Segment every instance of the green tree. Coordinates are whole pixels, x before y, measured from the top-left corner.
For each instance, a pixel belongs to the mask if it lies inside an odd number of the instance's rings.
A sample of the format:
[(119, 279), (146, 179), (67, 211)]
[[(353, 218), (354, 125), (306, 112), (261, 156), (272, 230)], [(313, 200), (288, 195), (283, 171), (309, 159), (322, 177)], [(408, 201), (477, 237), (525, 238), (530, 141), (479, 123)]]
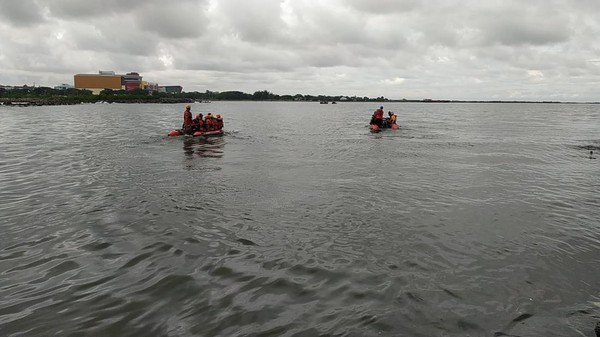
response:
[(267, 100), (271, 98), (273, 94), (266, 90), (262, 90), (264, 91), (257, 91), (252, 95), (252, 99), (255, 100)]

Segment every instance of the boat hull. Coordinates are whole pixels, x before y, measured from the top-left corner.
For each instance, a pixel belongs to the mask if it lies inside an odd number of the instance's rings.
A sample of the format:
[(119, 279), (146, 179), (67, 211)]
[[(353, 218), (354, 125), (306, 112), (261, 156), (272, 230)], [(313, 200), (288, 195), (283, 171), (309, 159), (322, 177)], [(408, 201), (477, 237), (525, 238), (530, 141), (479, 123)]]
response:
[(221, 128), (220, 130), (208, 131), (197, 131), (192, 135), (195, 136), (218, 136), (223, 134), (223, 130)]
[[(192, 134), (192, 136), (216, 136), (223, 135), (224, 131), (221, 129), (222, 130), (206, 131), (197, 131)], [(168, 136), (175, 137), (184, 135), (183, 131), (181, 130), (171, 130), (168, 134)]]
[(378, 132), (385, 129), (399, 129), (400, 126), (396, 124), (386, 125), (388, 126), (383, 127), (379, 127), (379, 126), (375, 124), (371, 124), (370, 127), (371, 132)]

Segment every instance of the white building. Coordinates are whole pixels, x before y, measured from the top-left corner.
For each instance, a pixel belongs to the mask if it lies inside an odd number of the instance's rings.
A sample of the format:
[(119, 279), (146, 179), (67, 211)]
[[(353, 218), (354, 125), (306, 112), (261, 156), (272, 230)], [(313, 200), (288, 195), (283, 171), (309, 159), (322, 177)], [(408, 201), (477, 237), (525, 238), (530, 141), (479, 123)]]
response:
[(63, 84), (58, 85), (54, 87), (54, 89), (59, 90), (64, 90), (74, 88), (74, 86), (71, 86), (73, 85), (63, 83)]

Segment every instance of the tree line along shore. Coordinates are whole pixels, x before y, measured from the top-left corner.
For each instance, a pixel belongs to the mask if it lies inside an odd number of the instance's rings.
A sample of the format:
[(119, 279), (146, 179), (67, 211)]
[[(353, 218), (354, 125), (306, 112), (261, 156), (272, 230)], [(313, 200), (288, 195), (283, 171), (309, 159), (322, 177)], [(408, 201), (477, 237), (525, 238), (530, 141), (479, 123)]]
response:
[(182, 103), (220, 101), (316, 101), (323, 102), (348, 101), (389, 101), (383, 97), (376, 98), (317, 95), (278, 95), (266, 90), (258, 91), (250, 94), (238, 91), (212, 92), (214, 91), (171, 93), (151, 92), (139, 89), (129, 91), (105, 89), (95, 96), (91, 91), (72, 88), (64, 89), (55, 89), (47, 87), (21, 87), (14, 89), (0, 88), (0, 104), (16, 106), (41, 105), (63, 105), (104, 102), (109, 103)]
[(171, 93), (149, 92), (145, 90), (138, 89), (130, 91), (105, 89), (95, 96), (91, 91), (72, 88), (64, 89), (55, 89), (47, 87), (20, 87), (14, 89), (0, 88), (0, 104), (7, 106), (32, 106), (55, 105), (70, 105), (86, 103), (97, 103), (101, 102), (112, 103), (161, 103), (168, 104), (217, 101), (289, 101), (330, 102), (412, 102), (435, 103), (575, 103), (573, 102), (543, 101), (507, 101), (503, 100), (491, 101), (445, 100), (426, 99), (416, 100), (405, 99), (395, 100), (386, 98), (382, 96), (374, 98), (366, 97), (346, 96), (310, 95), (297, 94), (293, 95), (278, 95), (265, 90), (250, 94), (238, 91), (212, 92), (214, 91)]

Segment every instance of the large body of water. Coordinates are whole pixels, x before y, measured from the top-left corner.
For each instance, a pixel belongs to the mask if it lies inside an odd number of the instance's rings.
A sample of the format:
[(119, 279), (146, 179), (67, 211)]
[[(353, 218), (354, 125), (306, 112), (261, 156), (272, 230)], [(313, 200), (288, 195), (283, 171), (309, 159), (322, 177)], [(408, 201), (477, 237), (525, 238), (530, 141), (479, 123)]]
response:
[(519, 336), (593, 336), (594, 325), (600, 320), (600, 105), (570, 104), (385, 104), (385, 110), (397, 111), (402, 129), (371, 134), (366, 126), (376, 104), (214, 102), (193, 105), (192, 112), (218, 112), (224, 115), (226, 134), (220, 138), (166, 137), (168, 131), (181, 125), (183, 105), (117, 104), (16, 108), (0, 107), (0, 336)]

